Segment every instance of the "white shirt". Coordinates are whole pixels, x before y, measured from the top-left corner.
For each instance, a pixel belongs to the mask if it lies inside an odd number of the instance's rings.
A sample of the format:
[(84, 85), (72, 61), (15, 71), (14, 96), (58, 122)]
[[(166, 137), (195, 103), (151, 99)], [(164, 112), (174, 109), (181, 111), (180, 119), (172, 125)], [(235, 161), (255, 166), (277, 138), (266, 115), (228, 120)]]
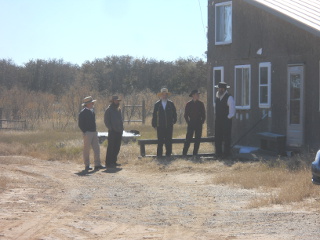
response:
[(165, 110), (167, 102), (167, 100), (161, 100), (164, 111)]
[(94, 113), (94, 108), (90, 108), (92, 109), (86, 107), (85, 108), (89, 110), (93, 113)]
[[(233, 98), (231, 95), (228, 97), (227, 104), (229, 108), (229, 112), (228, 117), (230, 119), (234, 117), (236, 112), (235, 107), (235, 103)], [(216, 97), (220, 99), (221, 101), (222, 99), (225, 95), (227, 92), (226, 90), (223, 95), (219, 96), (219, 92), (216, 93)]]

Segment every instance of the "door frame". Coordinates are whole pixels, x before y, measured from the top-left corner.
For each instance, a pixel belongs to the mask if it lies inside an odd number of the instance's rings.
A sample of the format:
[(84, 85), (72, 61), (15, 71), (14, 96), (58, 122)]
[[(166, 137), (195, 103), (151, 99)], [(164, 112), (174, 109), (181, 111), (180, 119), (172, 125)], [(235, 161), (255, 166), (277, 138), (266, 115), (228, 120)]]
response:
[[(293, 147), (302, 147), (304, 143), (304, 138), (305, 132), (304, 121), (305, 103), (304, 105), (305, 96), (304, 92), (305, 78), (305, 65), (303, 64), (289, 64), (287, 67), (287, 139), (286, 137), (287, 145)], [(299, 123), (297, 124), (291, 124), (290, 121), (291, 113), (290, 115), (291, 104), (290, 106), (291, 100), (290, 77), (292, 73), (296, 73), (301, 75), (300, 88), (300, 106), (299, 104), (300, 110)]]

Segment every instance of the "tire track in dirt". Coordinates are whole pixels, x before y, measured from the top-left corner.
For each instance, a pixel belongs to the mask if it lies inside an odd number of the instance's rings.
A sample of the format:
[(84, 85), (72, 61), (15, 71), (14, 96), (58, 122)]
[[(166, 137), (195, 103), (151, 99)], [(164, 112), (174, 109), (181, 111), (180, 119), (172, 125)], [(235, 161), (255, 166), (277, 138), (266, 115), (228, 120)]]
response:
[[(66, 165), (57, 163), (41, 161), (33, 159), (33, 164), (22, 165), (18, 164), (1, 165), (2, 170), (7, 170), (12, 179), (19, 179), (20, 188), (14, 188), (9, 191), (2, 194), (4, 197), (1, 201), (1, 206), (6, 205), (7, 215), (14, 214), (13, 221), (8, 221), (8, 218), (1, 218), (1, 229), (2, 235), (9, 239), (34, 239), (47, 234), (50, 229), (54, 230), (57, 226), (50, 224), (65, 215), (66, 210), (75, 206), (74, 202), (78, 199), (81, 192), (75, 189), (77, 181), (71, 179), (76, 177), (72, 176), (69, 171), (64, 171), (60, 169), (61, 165)], [(70, 179), (70, 185), (64, 179)]]
[(29, 164), (24, 164), (18, 156), (8, 163), (0, 156), (0, 170), (2, 174), (12, 180), (5, 192), (0, 193), (0, 239), (143, 239), (268, 239), (320, 239), (319, 216), (317, 212), (304, 211), (300, 210), (293, 211), (290, 206), (274, 206), (257, 209), (250, 209), (246, 207), (251, 199), (259, 196), (259, 192), (252, 190), (247, 190), (212, 184), (211, 174), (189, 171), (184, 173), (180, 172), (148, 172), (130, 165), (126, 165), (121, 169), (113, 172), (107, 171), (100, 171), (88, 174), (81, 174), (82, 166), (69, 163), (43, 161), (35, 159), (29, 159)]

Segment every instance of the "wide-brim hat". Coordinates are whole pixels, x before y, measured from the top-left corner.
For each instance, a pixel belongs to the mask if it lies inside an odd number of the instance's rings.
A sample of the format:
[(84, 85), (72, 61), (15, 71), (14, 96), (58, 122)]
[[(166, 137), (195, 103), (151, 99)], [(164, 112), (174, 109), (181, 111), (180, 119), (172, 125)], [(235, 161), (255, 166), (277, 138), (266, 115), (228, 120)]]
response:
[(225, 82), (219, 82), (218, 85), (215, 85), (215, 88), (225, 88), (226, 89), (231, 87)]
[(96, 102), (96, 100), (95, 100), (90, 96), (88, 96), (84, 98), (83, 101), (82, 106), (86, 106), (84, 105), (94, 102)]
[(198, 93), (199, 94), (201, 93), (197, 90), (192, 90), (190, 94), (189, 93), (189, 97), (191, 97), (195, 94)]
[(169, 95), (171, 95), (171, 94), (168, 90), (167, 88), (162, 88), (158, 94), (156, 95), (159, 97), (164, 93), (165, 93)]
[(115, 95), (111, 97), (110, 102), (112, 102), (116, 100), (121, 101), (121, 99), (117, 96)]

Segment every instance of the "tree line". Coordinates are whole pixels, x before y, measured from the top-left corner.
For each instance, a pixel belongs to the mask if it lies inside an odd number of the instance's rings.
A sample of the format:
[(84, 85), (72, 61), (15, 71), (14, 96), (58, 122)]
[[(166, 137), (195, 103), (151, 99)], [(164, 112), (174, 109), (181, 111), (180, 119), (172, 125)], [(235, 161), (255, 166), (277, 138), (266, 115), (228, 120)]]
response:
[(173, 92), (178, 94), (190, 91), (195, 88), (206, 88), (207, 65), (203, 60), (196, 58), (180, 59), (170, 62), (144, 58), (135, 58), (131, 56), (107, 56), (107, 57), (84, 62), (81, 66), (58, 59), (43, 60), (39, 59), (30, 61), (21, 66), (16, 65), (12, 60), (4, 59), (0, 60), (0, 85), (2, 88), (9, 89), (16, 87), (31, 91), (48, 93), (59, 96), (67, 92), (75, 86), (87, 86), (89, 91), (95, 91), (101, 93), (105, 92), (112, 93), (119, 93), (126, 95), (139, 90), (149, 89), (153, 92), (158, 92), (162, 86), (166, 86)]
[(28, 128), (37, 129), (41, 124), (50, 122), (53, 128), (64, 128), (75, 123), (77, 119), (83, 97), (91, 95), (98, 99), (97, 113), (101, 115), (109, 102), (108, 98), (113, 94), (118, 94), (124, 98), (123, 104), (140, 103), (143, 99), (146, 103), (147, 116), (152, 113), (153, 105), (157, 98), (156, 93), (164, 86), (168, 87), (170, 92), (174, 94), (174, 100), (181, 115), (190, 90), (197, 88), (206, 93), (206, 86), (207, 66), (203, 60), (193, 58), (181, 59), (171, 62), (159, 61), (144, 58), (139, 59), (128, 56), (111, 56), (96, 60), (92, 61), (87, 61), (80, 66), (56, 59), (46, 60), (31, 60), (22, 66), (18, 66), (12, 60), (0, 59), (0, 107), (2, 114), (0, 118), (10, 120), (27, 120)]

